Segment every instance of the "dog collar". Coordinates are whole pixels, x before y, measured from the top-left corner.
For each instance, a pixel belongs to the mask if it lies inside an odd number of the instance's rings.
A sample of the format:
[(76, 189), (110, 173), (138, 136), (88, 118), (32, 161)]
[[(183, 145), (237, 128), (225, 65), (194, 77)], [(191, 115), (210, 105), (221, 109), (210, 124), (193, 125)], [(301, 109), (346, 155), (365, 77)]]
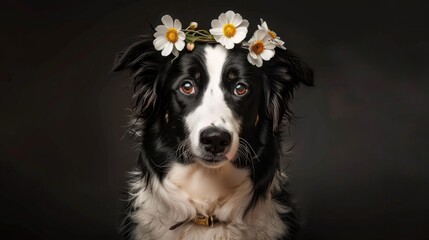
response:
[(169, 230), (174, 230), (179, 227), (183, 224), (187, 222), (193, 223), (197, 225), (207, 226), (211, 228), (217, 223), (220, 222), (218, 218), (217, 219), (215, 215), (211, 215), (207, 216), (201, 214), (197, 214), (196, 217), (189, 221), (187, 220), (178, 223), (172, 226)]

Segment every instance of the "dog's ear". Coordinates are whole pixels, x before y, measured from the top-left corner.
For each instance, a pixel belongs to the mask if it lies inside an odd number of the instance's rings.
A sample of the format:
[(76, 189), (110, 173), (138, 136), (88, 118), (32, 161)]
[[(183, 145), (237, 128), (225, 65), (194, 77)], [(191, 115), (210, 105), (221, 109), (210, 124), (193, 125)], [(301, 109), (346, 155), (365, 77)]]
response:
[(139, 40), (117, 55), (114, 64), (113, 71), (121, 71), (126, 70), (128, 71), (133, 82), (134, 93), (133, 97), (134, 103), (134, 108), (139, 118), (147, 118), (155, 114), (158, 108), (159, 102), (157, 98), (157, 90), (162, 79), (159, 79), (165, 74), (159, 74), (164, 71), (168, 64), (170, 57), (162, 57), (160, 53), (156, 51), (153, 45), (153, 37), (146, 36), (142, 36)]
[(294, 90), (301, 84), (309, 86), (313, 86), (313, 71), (304, 63), (301, 60), (288, 50), (276, 48), (276, 52), (273, 58), (263, 64), (262, 69), (267, 77), (265, 84), (268, 89), (266, 97), (267, 108), (266, 108), (269, 119), (272, 120), (273, 126), (273, 130), (276, 131), (285, 117), (289, 121), (291, 120), (292, 114), (289, 108), (289, 101), (292, 99)]

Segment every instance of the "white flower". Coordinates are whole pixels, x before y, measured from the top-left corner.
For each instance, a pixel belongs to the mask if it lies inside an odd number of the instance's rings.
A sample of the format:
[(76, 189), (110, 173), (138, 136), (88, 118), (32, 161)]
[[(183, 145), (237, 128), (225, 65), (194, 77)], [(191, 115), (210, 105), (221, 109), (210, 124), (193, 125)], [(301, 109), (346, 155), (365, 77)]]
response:
[(211, 25), (212, 29), (209, 30), (217, 42), (224, 46), (228, 49), (232, 49), (234, 46), (234, 44), (237, 44), (244, 40), (246, 36), (248, 31), (247, 27), (249, 26), (249, 22), (242, 18), (240, 14), (236, 14), (232, 11), (227, 11), (226, 13), (222, 13), (217, 19), (212, 20)]
[(270, 41), (271, 41), (278, 47), (282, 49), (287, 49), (282, 45), (284, 45), (284, 41), (280, 40), (280, 36), (279, 38), (276, 33), (268, 28), (267, 23), (261, 19), (261, 25), (258, 25), (258, 29), (260, 30), (264, 30), (268, 32), (268, 33), (271, 37)]
[(254, 34), (250, 40), (248, 41), (249, 47), (249, 52), (247, 56), (248, 61), (253, 65), (256, 65), (257, 67), (261, 67), (263, 63), (263, 60), (267, 61), (269, 60), (274, 56), (275, 52), (274, 48), (277, 46), (274, 43), (269, 40), (271, 40), (271, 36), (269, 34), (266, 30), (260, 29), (261, 30), (256, 30)]
[(161, 51), (162, 49), (161, 56), (167, 56), (172, 53), (176, 58), (179, 54), (179, 51), (183, 50), (185, 45), (185, 41), (184, 41), (186, 37), (185, 33), (181, 30), (182, 26), (181, 22), (176, 18), (173, 23), (172, 17), (168, 15), (164, 15), (161, 20), (164, 25), (159, 25), (155, 28), (156, 32), (154, 34), (155, 39), (153, 43), (156, 50)]

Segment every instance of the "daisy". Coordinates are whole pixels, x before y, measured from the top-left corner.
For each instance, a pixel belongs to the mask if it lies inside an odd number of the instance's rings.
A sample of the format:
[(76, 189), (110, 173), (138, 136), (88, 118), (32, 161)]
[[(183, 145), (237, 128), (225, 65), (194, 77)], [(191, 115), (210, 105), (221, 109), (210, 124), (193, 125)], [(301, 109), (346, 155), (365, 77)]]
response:
[(173, 21), (172, 16), (166, 15), (161, 18), (163, 25), (159, 25), (155, 28), (156, 32), (154, 34), (155, 39), (153, 43), (156, 50), (161, 51), (162, 49), (161, 56), (167, 56), (172, 53), (176, 58), (179, 54), (179, 51), (183, 50), (185, 45), (185, 41), (184, 41), (186, 37), (185, 33), (181, 30), (182, 26), (181, 22), (177, 19)]
[(248, 61), (253, 65), (256, 65), (257, 67), (261, 67), (263, 63), (263, 60), (267, 61), (269, 60), (274, 56), (275, 52), (274, 48), (277, 46), (271, 41), (271, 37), (269, 33), (261, 28), (261, 30), (257, 30), (252, 37), (248, 42), (249, 48), (249, 52), (247, 56)]
[(217, 19), (212, 20), (211, 25), (212, 29), (209, 30), (213, 36), (215, 40), (228, 49), (232, 49), (234, 46), (234, 44), (237, 44), (244, 40), (246, 36), (248, 31), (247, 27), (249, 26), (249, 22), (242, 18), (240, 14), (237, 14), (232, 11), (227, 11), (226, 13), (222, 13)]
[(280, 40), (280, 36), (279, 38), (276, 33), (268, 28), (267, 23), (261, 19), (261, 25), (258, 25), (258, 29), (260, 30), (264, 30), (268, 32), (268, 33), (271, 37), (271, 41), (278, 47), (282, 49), (287, 49), (282, 45), (284, 45), (284, 41)]

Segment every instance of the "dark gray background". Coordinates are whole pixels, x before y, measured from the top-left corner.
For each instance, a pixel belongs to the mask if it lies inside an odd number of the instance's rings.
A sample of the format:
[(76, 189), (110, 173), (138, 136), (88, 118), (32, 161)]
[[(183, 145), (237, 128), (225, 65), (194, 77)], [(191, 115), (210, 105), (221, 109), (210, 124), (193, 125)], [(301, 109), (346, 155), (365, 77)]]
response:
[(121, 207), (121, 191), (125, 185), (126, 173), (134, 166), (136, 155), (128, 140), (123, 140), (131, 94), (125, 75), (110, 72), (115, 53), (133, 42), (139, 34), (149, 32), (148, 23), (158, 24), (162, 15), (169, 14), (185, 23), (193, 20), (208, 29), (210, 21), (231, 8), (251, 21), (251, 33), (262, 16), (286, 42), (286, 46), (298, 53), (315, 69), (315, 88), (302, 88), (297, 92), (293, 107), (299, 117), (291, 130), (290, 142), (296, 145), (290, 156), (289, 173), (294, 194), (300, 205), (303, 222), (300, 239), (429, 239), (429, 166), (428, 149), (429, 95), (429, 31), (428, 6), (422, 2), (366, 1), (269, 1), (235, 2), (222, 0), (206, 2), (192, 0), (162, 1), (71, 1), (2, 1), (0, 13), (0, 181), (1, 190), (0, 219), (2, 239), (58, 239), (117, 239)]

